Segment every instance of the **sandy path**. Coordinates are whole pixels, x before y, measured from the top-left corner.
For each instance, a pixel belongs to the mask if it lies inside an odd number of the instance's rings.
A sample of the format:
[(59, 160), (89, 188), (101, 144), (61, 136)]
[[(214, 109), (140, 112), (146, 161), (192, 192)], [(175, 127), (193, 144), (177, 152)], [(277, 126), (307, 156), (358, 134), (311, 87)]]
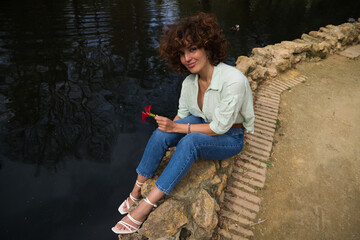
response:
[(253, 239), (360, 239), (360, 60), (352, 60), (339, 55), (334, 55), (318, 63), (303, 63), (298, 65), (296, 71), (308, 77), (307, 82), (298, 85), (289, 92), (285, 91), (281, 96), (280, 112), (279, 116), (280, 127), (275, 136), (275, 144), (271, 160), (274, 166), (268, 169), (265, 188), (258, 192), (262, 199), (260, 212), (258, 217), (267, 220), (256, 226)]

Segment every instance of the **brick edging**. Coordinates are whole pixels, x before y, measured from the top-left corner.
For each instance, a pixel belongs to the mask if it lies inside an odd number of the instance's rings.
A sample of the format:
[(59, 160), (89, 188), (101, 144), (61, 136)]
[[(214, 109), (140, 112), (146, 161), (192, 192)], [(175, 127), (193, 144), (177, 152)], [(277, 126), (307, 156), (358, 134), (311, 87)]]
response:
[(253, 235), (252, 227), (257, 223), (256, 216), (259, 211), (261, 199), (257, 196), (257, 191), (265, 186), (266, 174), (275, 133), (277, 126), (280, 98), (282, 92), (288, 90), (298, 84), (306, 81), (307, 77), (301, 75), (281, 81), (277, 79), (261, 86), (256, 93), (256, 99), (254, 103), (255, 115), (255, 130), (254, 134), (245, 134), (245, 145), (243, 151), (236, 157), (233, 174), (229, 177), (229, 183), (225, 190), (225, 196), (221, 207), (220, 216), (220, 220), (217, 232), (218, 239), (224, 239), (241, 240), (251, 238)]

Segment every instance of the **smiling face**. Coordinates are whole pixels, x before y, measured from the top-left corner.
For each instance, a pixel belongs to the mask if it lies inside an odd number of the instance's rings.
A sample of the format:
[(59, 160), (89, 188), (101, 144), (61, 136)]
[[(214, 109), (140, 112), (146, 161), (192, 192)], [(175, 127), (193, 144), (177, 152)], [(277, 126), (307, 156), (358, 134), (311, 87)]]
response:
[(199, 73), (209, 67), (210, 63), (207, 57), (207, 54), (204, 48), (198, 48), (195, 46), (189, 46), (181, 50), (179, 54), (181, 63), (192, 73)]

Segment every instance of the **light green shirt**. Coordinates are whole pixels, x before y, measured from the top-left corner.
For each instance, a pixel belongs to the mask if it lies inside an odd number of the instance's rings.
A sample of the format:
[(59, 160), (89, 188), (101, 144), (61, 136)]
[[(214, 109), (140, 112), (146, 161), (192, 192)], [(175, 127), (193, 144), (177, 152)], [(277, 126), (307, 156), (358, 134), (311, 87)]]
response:
[(226, 133), (235, 123), (242, 123), (247, 131), (247, 132), (254, 133), (254, 118), (253, 102), (250, 85), (247, 78), (237, 69), (224, 63), (219, 63), (214, 69), (210, 85), (206, 91), (204, 96), (202, 112), (199, 107), (197, 99), (198, 93), (198, 74), (192, 74), (186, 77), (183, 83), (179, 103), (178, 115), (181, 119), (191, 115), (203, 118), (205, 122), (210, 123), (210, 127), (212, 131), (218, 134)]

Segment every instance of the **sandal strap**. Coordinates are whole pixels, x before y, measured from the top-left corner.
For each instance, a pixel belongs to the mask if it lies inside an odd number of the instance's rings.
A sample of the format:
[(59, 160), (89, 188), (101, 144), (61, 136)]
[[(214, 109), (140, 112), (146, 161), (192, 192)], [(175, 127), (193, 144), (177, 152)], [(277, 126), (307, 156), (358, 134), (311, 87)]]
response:
[(144, 201), (155, 208), (157, 207), (157, 205), (151, 202), (150, 201), (147, 196), (145, 200), (144, 198)]
[(136, 187), (137, 185), (140, 189), (142, 187), (143, 183), (144, 182), (138, 182), (140, 181), (136, 180)]
[(134, 223), (140, 226), (143, 222), (138, 221), (136, 220), (132, 217), (131, 216), (130, 214), (127, 215), (129, 219), (130, 220)]
[(118, 223), (122, 225), (128, 230), (130, 231), (138, 229), (138, 228), (133, 226), (130, 224), (123, 221), (119, 221)]
[[(125, 202), (127, 209), (130, 209), (130, 205), (128, 199), (128, 197), (125, 201)], [(131, 195), (131, 194), (130, 193), (130, 195)]]
[[(130, 196), (130, 198), (133, 202), (137, 202), (141, 199), (138, 199), (132, 196), (130, 192), (129, 198)], [(128, 200), (127, 201), (128, 203)], [(128, 206), (128, 208), (129, 208), (129, 207)]]

